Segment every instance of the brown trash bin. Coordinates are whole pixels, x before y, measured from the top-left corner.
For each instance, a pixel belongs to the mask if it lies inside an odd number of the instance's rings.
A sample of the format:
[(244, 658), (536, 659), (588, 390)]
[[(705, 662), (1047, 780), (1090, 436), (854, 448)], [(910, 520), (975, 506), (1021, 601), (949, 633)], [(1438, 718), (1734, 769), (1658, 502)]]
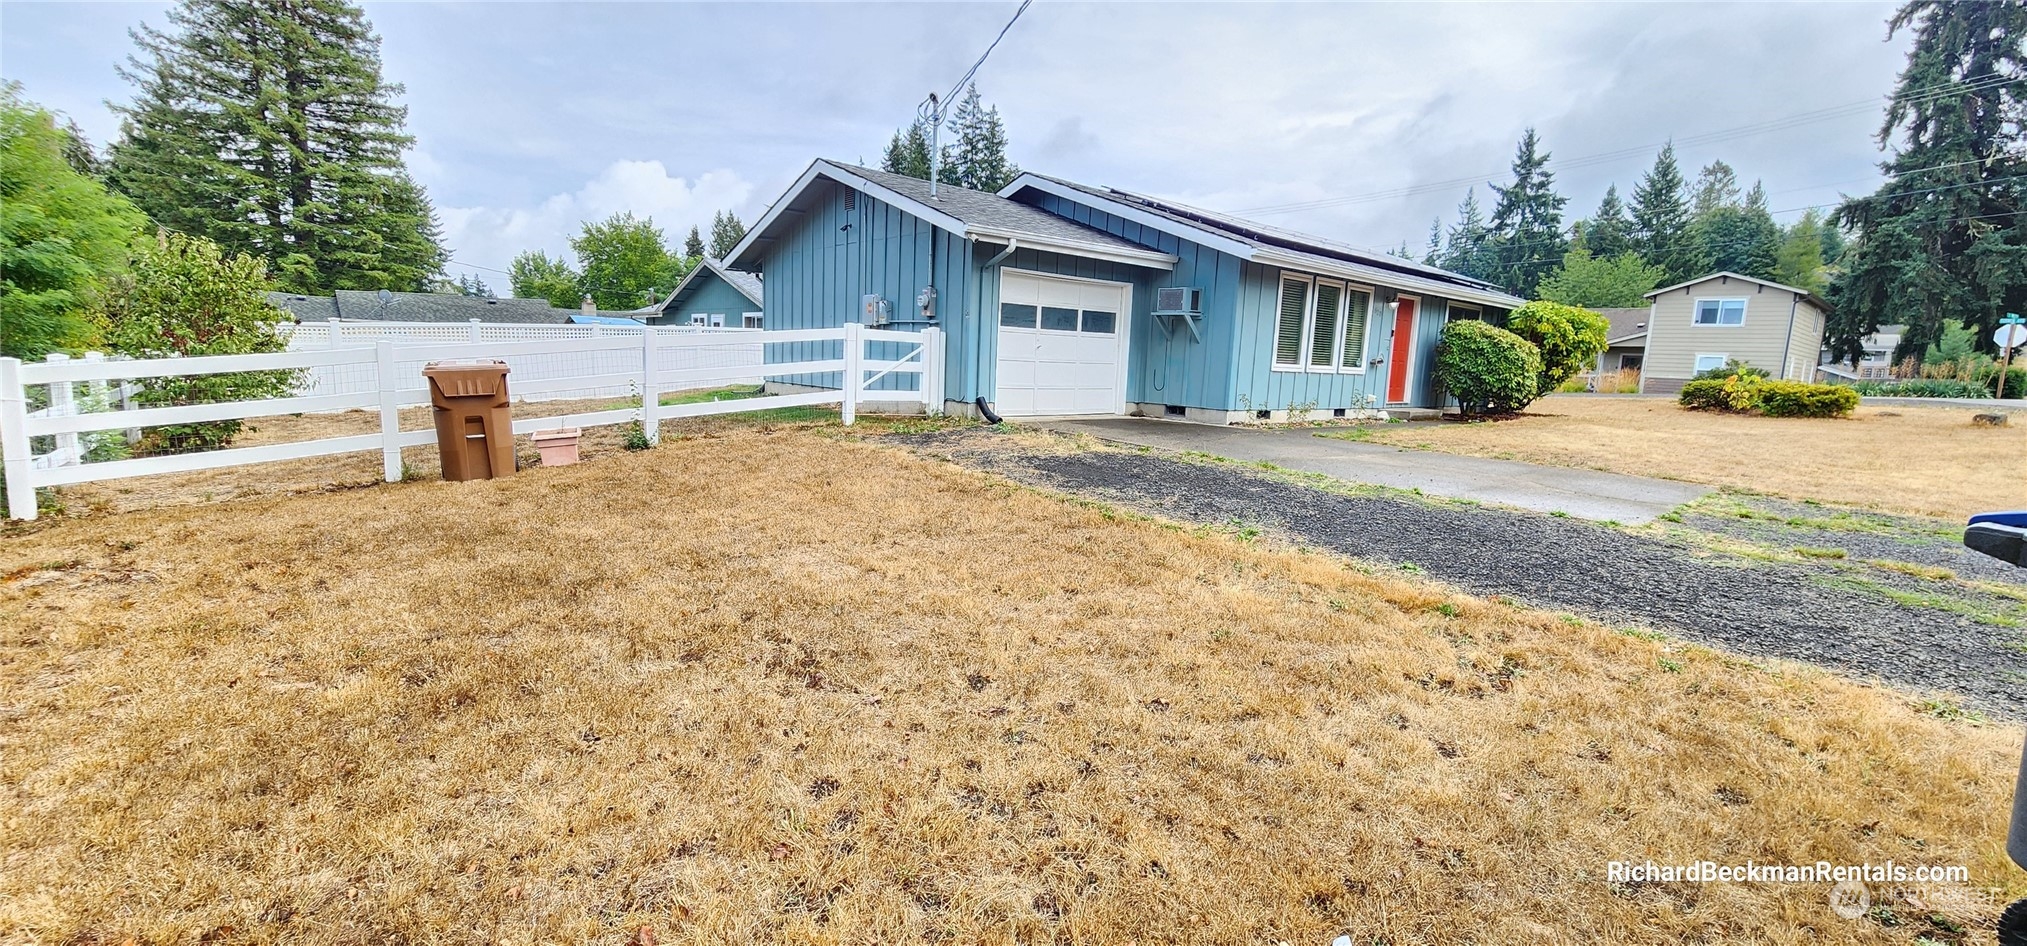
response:
[(426, 365), (422, 371), (429, 384), (443, 477), (447, 481), (463, 481), (512, 474), (516, 468), (507, 383), (508, 365), (500, 360), (484, 360), (472, 362), (439, 362)]

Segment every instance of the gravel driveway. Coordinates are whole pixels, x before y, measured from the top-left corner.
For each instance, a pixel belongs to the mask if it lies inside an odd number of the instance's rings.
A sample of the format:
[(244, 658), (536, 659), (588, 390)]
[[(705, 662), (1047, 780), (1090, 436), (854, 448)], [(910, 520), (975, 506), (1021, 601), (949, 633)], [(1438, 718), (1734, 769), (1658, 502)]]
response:
[[(2019, 627), (2000, 627), (1939, 607), (1916, 607), (1839, 584), (1849, 569), (1840, 563), (1777, 563), (1716, 554), (1680, 538), (1651, 538), (1579, 520), (1493, 508), (1423, 502), (1411, 497), (1341, 495), (1235, 465), (1185, 461), (1161, 454), (1112, 451), (1065, 452), (1025, 449), (989, 431), (973, 430), (914, 438), (924, 452), (1045, 488), (1105, 500), (1170, 519), (1214, 525), (1242, 523), (1274, 530), (1302, 543), (1377, 561), (1411, 564), (1473, 594), (1510, 596), (1545, 608), (1572, 611), (1612, 623), (1649, 626), (1738, 653), (1798, 660), (1917, 691), (1946, 691), (1962, 696), (1965, 705), (2006, 717), (2027, 718), (2027, 651)], [(2013, 599), (2000, 596), (1995, 607), (2005, 614)]]

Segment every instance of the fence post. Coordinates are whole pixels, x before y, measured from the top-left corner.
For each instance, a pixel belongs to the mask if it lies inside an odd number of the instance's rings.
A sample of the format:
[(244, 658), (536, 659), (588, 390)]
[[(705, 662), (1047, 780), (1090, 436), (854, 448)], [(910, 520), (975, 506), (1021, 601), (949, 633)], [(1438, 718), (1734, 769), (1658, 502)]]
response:
[(656, 385), (658, 342), (656, 330), (651, 326), (644, 326), (641, 333), (642, 343), (641, 423), (648, 443), (659, 445), (659, 394)]
[(29, 439), (26, 433), (27, 416), (25, 390), (21, 380), (22, 363), (19, 359), (0, 357), (0, 470), (4, 470), (9, 518), (21, 520), (36, 519), (37, 513)]
[(943, 408), (943, 372), (944, 350), (943, 331), (939, 328), (932, 326), (923, 331), (920, 384), (925, 414), (931, 416), (941, 415)]
[(376, 342), (376, 378), (379, 395), (384, 477), (387, 482), (398, 482), (402, 480), (402, 457), (401, 453), (395, 351), (393, 340), (382, 339)]
[(482, 321), (476, 317), (469, 320), (469, 341), (475, 343), (482, 341), (481, 332)]
[(863, 327), (861, 323), (847, 322), (843, 324), (844, 352), (844, 372), (842, 392), (841, 422), (847, 426), (855, 424), (856, 412), (863, 384), (863, 372), (862, 364), (865, 344), (862, 335)]
[[(52, 467), (77, 465), (82, 462), (79, 437), (75, 431), (55, 434), (55, 448), (49, 460)], [(51, 417), (67, 417), (77, 414), (73, 382), (64, 381), (50, 383), (50, 402), (46, 414)], [(70, 356), (60, 353), (49, 353), (45, 361), (54, 364), (70, 361)]]
[(327, 347), (334, 349), (341, 347), (341, 324), (338, 318), (333, 317), (326, 320), (327, 330)]

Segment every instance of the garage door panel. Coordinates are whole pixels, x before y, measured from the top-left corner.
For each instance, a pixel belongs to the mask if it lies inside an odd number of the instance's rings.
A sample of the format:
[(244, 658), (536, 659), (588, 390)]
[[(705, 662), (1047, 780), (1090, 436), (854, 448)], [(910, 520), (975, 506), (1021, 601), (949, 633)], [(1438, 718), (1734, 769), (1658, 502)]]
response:
[(1104, 413), (1117, 412), (1123, 387), (1124, 355), (1121, 334), (1130, 291), (1126, 285), (1052, 278), (1004, 271), (1001, 286), (1003, 317), (1000, 322), (995, 397), (1000, 413), (1010, 415)]

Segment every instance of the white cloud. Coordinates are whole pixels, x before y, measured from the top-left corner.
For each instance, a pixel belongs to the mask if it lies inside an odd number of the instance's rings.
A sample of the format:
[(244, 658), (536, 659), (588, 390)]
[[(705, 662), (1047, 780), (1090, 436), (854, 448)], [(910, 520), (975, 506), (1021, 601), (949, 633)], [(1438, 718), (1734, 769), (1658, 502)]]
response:
[(661, 161), (614, 161), (574, 192), (556, 194), (531, 207), (440, 207), (446, 243), (455, 261), (447, 268), (453, 273), (475, 272), (499, 294), (508, 294), (507, 278), (502, 273), (517, 253), (537, 249), (569, 258), (569, 242), (585, 221), (602, 219), (619, 211), (630, 211), (637, 217), (650, 217), (664, 232), (672, 248), (679, 248), (691, 225), (707, 230), (714, 212), (743, 205), (753, 193), (753, 185), (734, 171), (717, 169), (690, 179), (671, 175)]

